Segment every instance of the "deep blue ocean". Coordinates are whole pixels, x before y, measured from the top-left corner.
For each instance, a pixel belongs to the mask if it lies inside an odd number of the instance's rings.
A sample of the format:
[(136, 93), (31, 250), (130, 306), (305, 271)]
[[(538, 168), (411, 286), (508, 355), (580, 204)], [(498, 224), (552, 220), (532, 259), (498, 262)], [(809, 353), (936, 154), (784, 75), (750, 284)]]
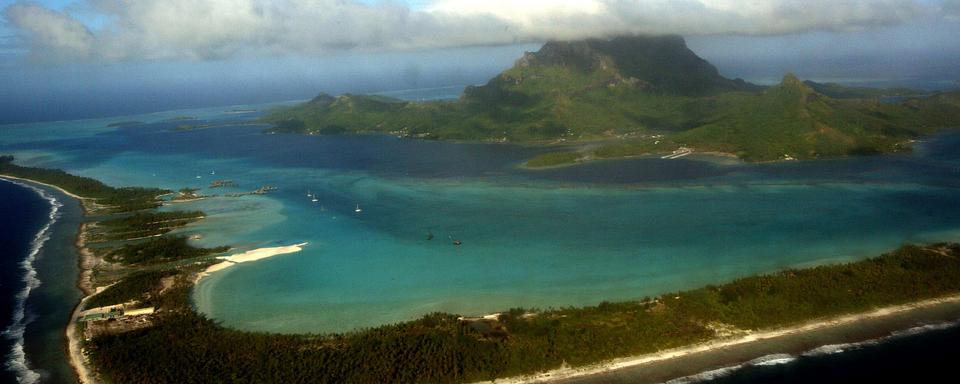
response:
[(722, 377), (701, 382), (717, 384), (768, 383), (793, 384), (812, 383), (822, 384), (871, 383), (946, 383), (956, 381), (956, 363), (960, 357), (960, 327), (955, 325), (948, 328), (931, 330), (913, 335), (891, 338), (880, 343), (854, 347), (837, 353), (801, 356), (781, 364), (755, 365), (736, 370)]
[(19, 338), (18, 332), (11, 330), (14, 314), (20, 304), (18, 294), (24, 291), (26, 270), (22, 267), (22, 263), (30, 251), (35, 235), (47, 223), (50, 205), (34, 191), (5, 181), (0, 181), (0, 254), (0, 328), (4, 333), (0, 340), (3, 355), (4, 369), (0, 374), (0, 382), (5, 383), (16, 382), (16, 376), (9, 370), (14, 346)]
[(76, 379), (66, 359), (64, 329), (74, 305), (79, 301), (80, 293), (75, 284), (78, 272), (77, 259), (74, 243), (81, 216), (79, 203), (59, 192), (19, 183), (0, 181), (0, 278), (0, 346), (3, 359), (0, 374), (0, 383), (75, 383)]

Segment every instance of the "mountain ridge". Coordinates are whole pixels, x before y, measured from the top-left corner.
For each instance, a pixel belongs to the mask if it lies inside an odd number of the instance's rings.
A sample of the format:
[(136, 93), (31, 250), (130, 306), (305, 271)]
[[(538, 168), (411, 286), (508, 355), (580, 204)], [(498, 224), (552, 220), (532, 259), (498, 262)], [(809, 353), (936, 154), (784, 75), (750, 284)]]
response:
[(614, 158), (688, 150), (728, 153), (747, 161), (798, 159), (905, 151), (909, 140), (960, 121), (960, 97), (954, 92), (938, 97), (909, 97), (894, 104), (880, 100), (879, 91), (806, 81), (787, 73), (779, 85), (764, 87), (721, 76), (717, 68), (691, 51), (681, 36), (624, 36), (615, 38), (546, 43), (539, 51), (526, 53), (508, 68), (483, 85), (467, 87), (457, 101), (420, 103), (402, 101), (381, 96), (349, 95), (333, 96), (322, 94), (302, 105), (275, 111), (262, 120), (274, 124), (273, 132), (320, 134), (353, 133), (384, 133), (413, 138), (538, 143), (591, 143), (572, 152), (549, 156), (552, 161), (530, 161), (529, 166), (542, 166), (573, 163), (598, 158)]
[[(514, 66), (493, 79), (486, 86), (496, 84), (495, 80), (499, 79), (519, 85), (525, 79), (522, 70), (556, 66), (586, 72), (601, 72), (609, 74), (611, 80), (605, 84), (609, 86), (626, 85), (653, 92), (687, 95), (701, 95), (720, 90), (760, 89), (740, 79), (731, 80), (721, 76), (714, 66), (691, 51), (682, 37), (675, 35), (645, 36), (619, 37), (609, 39), (591, 39), (568, 42), (552, 41), (545, 44), (539, 51), (526, 53), (515, 62)], [(468, 87), (464, 95), (468, 95), (478, 87)]]

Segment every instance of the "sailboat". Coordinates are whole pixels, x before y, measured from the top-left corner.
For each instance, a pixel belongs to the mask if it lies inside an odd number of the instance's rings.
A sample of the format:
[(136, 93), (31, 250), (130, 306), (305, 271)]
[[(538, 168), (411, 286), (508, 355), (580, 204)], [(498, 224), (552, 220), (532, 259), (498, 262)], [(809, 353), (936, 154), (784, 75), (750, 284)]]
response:
[(355, 210), (356, 213), (358, 213), (362, 212), (362, 210), (359, 206), (359, 204), (357, 204)]
[(319, 200), (315, 197), (314, 197), (310, 200), (313, 202), (318, 202)]

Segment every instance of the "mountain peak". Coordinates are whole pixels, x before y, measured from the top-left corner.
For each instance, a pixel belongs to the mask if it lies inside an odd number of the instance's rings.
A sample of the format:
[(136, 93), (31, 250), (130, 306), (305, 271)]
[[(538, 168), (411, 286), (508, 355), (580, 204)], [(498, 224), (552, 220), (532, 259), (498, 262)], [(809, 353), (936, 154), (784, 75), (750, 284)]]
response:
[(811, 98), (811, 95), (818, 95), (818, 92), (809, 85), (801, 80), (793, 73), (788, 73), (783, 76), (780, 84), (776, 88), (783, 91), (788, 91), (793, 94), (797, 94), (807, 98)]
[(308, 102), (311, 104), (322, 105), (327, 105), (333, 102), (336, 98), (328, 94), (322, 92)]
[(541, 49), (535, 52), (528, 52), (516, 62), (516, 66), (521, 68), (536, 67), (558, 66), (568, 68), (573, 68), (585, 71), (593, 70), (593, 67), (600, 58), (598, 53), (584, 41), (570, 42), (551, 41), (544, 44)]
[(781, 83), (781, 86), (785, 86), (798, 87), (805, 86), (801, 80), (793, 73), (788, 73), (783, 76)]
[(591, 39), (571, 41), (550, 41), (546, 43), (537, 52), (527, 52), (516, 64), (521, 67), (558, 66), (583, 70), (587, 71), (597, 69), (597, 65), (605, 58), (609, 58), (618, 64), (622, 71), (631, 72), (635, 69), (638, 59), (650, 60), (658, 56), (669, 54), (673, 56), (697, 56), (688, 50), (684, 38), (675, 35), (657, 36), (635, 35), (637, 36), (624, 36), (607, 39)]
[(689, 49), (683, 37), (676, 35), (633, 35), (604, 39), (591, 39), (572, 41), (551, 41), (535, 52), (529, 52), (517, 61), (515, 67), (501, 75), (502, 80), (519, 86), (527, 79), (546, 78), (557, 74), (546, 69), (557, 68), (583, 74), (597, 74), (610, 79), (608, 84), (627, 84), (642, 90), (661, 94), (698, 95), (727, 90), (753, 89), (752, 85), (727, 79), (721, 76), (716, 68)]

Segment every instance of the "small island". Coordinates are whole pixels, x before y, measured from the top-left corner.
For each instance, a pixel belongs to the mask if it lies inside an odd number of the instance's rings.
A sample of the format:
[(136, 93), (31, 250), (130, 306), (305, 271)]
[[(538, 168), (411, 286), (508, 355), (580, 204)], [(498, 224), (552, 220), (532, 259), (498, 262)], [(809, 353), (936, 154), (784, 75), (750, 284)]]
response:
[(552, 167), (602, 159), (618, 159), (645, 155), (666, 157), (683, 152), (717, 154), (754, 162), (811, 159), (909, 151), (912, 140), (955, 125), (960, 116), (960, 92), (929, 93), (907, 89), (873, 89), (803, 81), (787, 73), (779, 85), (765, 87), (721, 76), (715, 67), (688, 49), (682, 36), (627, 36), (618, 38), (546, 43), (539, 51), (525, 54), (515, 65), (481, 86), (468, 86), (458, 101), (410, 102), (377, 95), (320, 95), (301, 105), (273, 110), (260, 121), (274, 125), (268, 132), (318, 135), (375, 133), (422, 139), (525, 143), (556, 148), (526, 162), (528, 168)]

